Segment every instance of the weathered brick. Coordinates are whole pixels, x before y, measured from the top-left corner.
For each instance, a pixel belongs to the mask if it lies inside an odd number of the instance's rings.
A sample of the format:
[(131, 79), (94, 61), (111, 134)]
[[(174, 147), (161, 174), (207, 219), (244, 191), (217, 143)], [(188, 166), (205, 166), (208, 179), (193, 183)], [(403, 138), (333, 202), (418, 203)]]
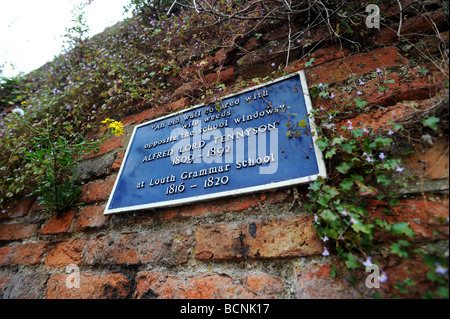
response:
[(376, 132), (381, 129), (388, 129), (392, 127), (389, 121), (398, 122), (416, 112), (419, 110), (423, 111), (431, 107), (437, 103), (439, 99), (436, 96), (432, 98), (419, 101), (405, 101), (399, 102), (394, 105), (379, 109), (366, 113), (362, 113), (352, 118), (341, 121), (336, 123), (338, 130), (343, 126), (348, 126), (347, 121), (351, 120), (353, 127), (358, 128), (371, 128)]
[(228, 259), (251, 258), (278, 258), (298, 256), (308, 256), (322, 253), (322, 245), (316, 234), (313, 224), (313, 219), (302, 215), (301, 217), (273, 219), (265, 222), (251, 222), (236, 224), (225, 224), (202, 226), (197, 229), (195, 236), (196, 240), (195, 249), (196, 259)]
[(76, 212), (76, 210), (73, 210), (66, 212), (61, 215), (56, 214), (51, 217), (47, 223), (41, 230), (39, 234), (43, 235), (54, 234), (65, 233), (70, 232), (71, 227), (74, 216)]
[(150, 120), (154, 118), (160, 117), (169, 113), (171, 111), (169, 111), (164, 107), (159, 107), (155, 108), (150, 108), (140, 113), (128, 116), (124, 118), (123, 118), (121, 122), (125, 125), (130, 124), (139, 124), (146, 121)]
[(331, 278), (331, 263), (327, 260), (313, 260), (309, 261), (304, 261), (295, 268), (295, 277), (294, 286), (295, 298), (300, 299), (354, 299), (360, 297), (360, 293), (356, 289), (352, 287), (350, 282), (343, 277), (335, 278)]
[(0, 275), (0, 299), (1, 297), (3, 300), (3, 296), (12, 278), (12, 276), (8, 275)]
[(43, 299), (45, 296), (45, 284), (48, 278), (48, 274), (41, 274), (37, 273), (35, 274), (16, 274), (12, 276), (8, 284), (5, 292), (3, 296), (4, 299)]
[[(436, 30), (435, 27), (439, 29), (449, 27), (446, 21), (447, 20), (443, 11), (436, 11), (434, 12), (430, 12), (416, 16), (411, 17), (403, 21), (401, 30), (400, 31), (401, 36), (406, 36), (410, 34), (435, 34)], [(390, 26), (381, 30), (379, 34), (374, 37), (374, 42), (381, 44), (390, 44), (396, 42), (398, 39), (397, 33), (398, 29), (398, 26)]]
[(163, 209), (161, 214), (161, 218), (170, 221), (183, 219), (187, 219), (208, 214), (216, 214), (230, 212), (239, 212), (266, 204), (283, 202), (287, 200), (292, 196), (285, 190), (281, 191), (275, 191), (258, 194), (252, 194), (215, 200), (213, 205), (211, 201)]
[(8, 219), (20, 217), (27, 215), (30, 211), (35, 201), (33, 198), (26, 197), (21, 199), (17, 202), (17, 203), (6, 208), (6, 212), (4, 213), (0, 213), (0, 220), (4, 219)]
[[(384, 79), (396, 81), (393, 83), (379, 83), (385, 81), (377, 78), (369, 81), (363, 86), (359, 86), (353, 92), (335, 90), (331, 92), (335, 95), (334, 99), (317, 99), (314, 103), (327, 109), (336, 109), (342, 111), (355, 110), (359, 110), (355, 101), (357, 97), (366, 102), (365, 109), (369, 109), (372, 106), (388, 106), (389, 110), (380, 110), (371, 112), (367, 112), (365, 116), (368, 121), (367, 125), (373, 125), (377, 126), (376, 121), (377, 117), (381, 117), (386, 120), (391, 115), (393, 119), (406, 116), (415, 110), (408, 107), (401, 108), (402, 104), (407, 105), (405, 101), (418, 101), (423, 100), (428, 101), (440, 94), (440, 89), (435, 83), (444, 83), (445, 75), (438, 71), (433, 71), (430, 76), (407, 76), (394, 72), (387, 75)], [(432, 107), (425, 102), (422, 108)], [(362, 95), (358, 96), (356, 90), (362, 91)], [(378, 89), (382, 85), (386, 90)], [(392, 113), (390, 114), (384, 114), (385, 111)]]
[[(385, 289), (378, 289), (383, 298), (399, 298), (420, 299), (425, 293), (429, 292), (436, 291), (439, 285), (435, 282), (432, 281), (427, 278), (427, 274), (430, 270), (424, 263), (421, 256), (418, 255), (408, 259), (390, 258), (388, 263), (384, 260), (380, 260), (380, 266), (385, 273), (388, 279), (381, 287)], [(406, 279), (413, 281), (415, 285), (407, 287), (407, 292), (406, 294), (396, 288), (397, 283), (401, 283)]]
[[(401, 200), (398, 206), (393, 207), (393, 214), (386, 214), (382, 211), (385, 205), (383, 202), (374, 200), (368, 203), (368, 208), (372, 215), (374, 217), (385, 220), (390, 223), (407, 222), (414, 231), (415, 233), (414, 240), (420, 240), (432, 238), (448, 238), (448, 223), (438, 221), (440, 219), (445, 221), (449, 216), (449, 198), (436, 197), (429, 199), (420, 198), (416, 199), (409, 199)], [(434, 232), (438, 230), (438, 234)]]
[[(187, 275), (183, 276), (175, 276), (157, 272), (143, 271), (136, 276), (136, 290), (133, 297), (140, 299), (145, 298), (178, 299), (234, 299), (275, 298), (277, 293), (283, 292), (279, 278), (274, 278), (268, 275), (256, 275), (257, 277), (248, 276), (246, 281), (245, 277), (237, 277), (224, 274), (219, 274), (211, 273), (191, 276)], [(262, 279), (268, 286), (263, 288), (259, 286), (253, 281), (258, 278)], [(250, 277), (250, 284), (248, 281)]]
[(247, 275), (246, 288), (249, 291), (259, 296), (265, 296), (284, 292), (283, 284), (280, 278), (274, 277), (267, 274), (253, 274), (251, 275)]
[(310, 84), (315, 84), (324, 83), (333, 84), (338, 83), (353, 77), (368, 73), (375, 72), (377, 68), (386, 69), (396, 66), (401, 66), (407, 63), (407, 59), (399, 56), (399, 48), (391, 47), (384, 47), (373, 50), (368, 53), (361, 53), (346, 57), (345, 59), (340, 59), (325, 63), (307, 70), (307, 76)]
[(105, 208), (105, 204), (100, 206), (89, 206), (81, 210), (78, 214), (77, 219), (75, 225), (75, 231), (79, 232), (90, 228), (99, 228), (105, 225), (108, 217), (103, 214)]
[(16, 223), (14, 224), (0, 224), (0, 240), (5, 240), (3, 241), (22, 239), (31, 237), (36, 235), (37, 231), (40, 225), (36, 223), (27, 224), (29, 223)]
[(80, 196), (80, 201), (86, 204), (90, 204), (94, 203), (108, 200), (113, 188), (116, 176), (114, 175), (109, 177), (104, 180), (97, 180), (87, 184), (82, 187), (82, 192)]
[(79, 288), (74, 287), (70, 288), (66, 285), (66, 281), (70, 282), (72, 273), (67, 275), (59, 274), (51, 276), (47, 284), (47, 290), (46, 295), (47, 299), (120, 299), (129, 297), (131, 287), (129, 279), (125, 275), (118, 273), (95, 274), (91, 273), (80, 273), (79, 281), (80, 285)]
[(331, 61), (335, 60), (342, 59), (349, 55), (349, 51), (345, 48), (333, 47), (328, 47), (326, 48), (322, 48), (315, 51), (309, 56), (289, 66), (291, 72), (296, 72), (306, 68), (305, 63), (309, 62), (311, 58), (315, 58), (312, 67), (316, 67), (321, 64)]
[(111, 167), (114, 171), (115, 171), (119, 170), (122, 164), (124, 158), (125, 152), (126, 151), (121, 151), (116, 154), (116, 157)]
[(425, 147), (421, 146), (411, 155), (405, 160), (405, 164), (412, 172), (412, 173), (422, 177), (434, 180), (441, 179), (449, 179), (449, 140), (443, 138), (434, 140), (434, 145), (430, 147)]
[(53, 268), (61, 267), (65, 267), (71, 264), (81, 265), (81, 263), (83, 248), (87, 241), (88, 240), (82, 239), (71, 239), (70, 241), (58, 243), (48, 254), (45, 260), (45, 265), (49, 267), (55, 267)]
[(192, 104), (188, 98), (182, 98), (174, 102), (168, 104), (166, 107), (173, 112), (179, 111)]
[(16, 245), (5, 247), (0, 248), (0, 266), (28, 265), (40, 264), (45, 254), (48, 250), (48, 243), (28, 243), (21, 245)]
[(192, 236), (185, 232), (175, 231), (167, 231), (159, 232), (150, 231), (146, 232), (122, 234), (112, 236), (108, 236), (91, 240), (84, 247), (82, 262), (89, 265), (105, 265), (122, 264), (126, 265), (145, 264), (172, 265), (180, 264), (186, 262), (192, 245)]
[(113, 135), (101, 144), (100, 145), (97, 152), (92, 152), (84, 157), (86, 158), (84, 159), (89, 159), (95, 157), (105, 154), (114, 150), (120, 149), (123, 145), (123, 143), (124, 135), (119, 136)]

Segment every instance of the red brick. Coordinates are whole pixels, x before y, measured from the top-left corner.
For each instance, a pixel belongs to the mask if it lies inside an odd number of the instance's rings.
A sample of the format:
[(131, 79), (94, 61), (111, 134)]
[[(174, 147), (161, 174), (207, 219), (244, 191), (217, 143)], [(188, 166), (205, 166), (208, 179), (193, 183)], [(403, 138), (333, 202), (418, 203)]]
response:
[(235, 82), (235, 78), (234, 71), (235, 73), (235, 68), (231, 67), (233, 68), (228, 68), (220, 71), (216, 73), (211, 73), (207, 75), (202, 78), (202, 81), (207, 84), (212, 85), (222, 84), (229, 85), (233, 84)]
[(328, 47), (326, 48), (322, 48), (315, 51), (309, 56), (297, 62), (290, 66), (290, 72), (296, 72), (301, 70), (305, 68), (305, 63), (310, 61), (311, 57), (315, 59), (313, 63), (312, 67), (316, 67), (321, 64), (331, 61), (335, 60), (342, 59), (349, 55), (349, 51), (345, 48), (333, 47)]
[(281, 279), (271, 276), (267, 274), (258, 274), (254, 275), (247, 275), (246, 289), (251, 292), (259, 296), (263, 296), (275, 294), (284, 292), (283, 285)]
[(102, 155), (120, 148), (124, 145), (123, 144), (124, 135), (119, 136), (113, 135), (101, 144), (100, 145), (97, 152), (93, 152), (85, 156), (85, 159), (88, 159)]
[(294, 285), (295, 297), (299, 299), (352, 299), (360, 297), (360, 293), (352, 287), (350, 282), (343, 277), (335, 278), (331, 278), (331, 262), (324, 260), (320, 261), (315, 261), (305, 262), (298, 267), (295, 268), (295, 280)]
[(235, 197), (231, 197), (226, 199), (215, 200), (214, 205), (212, 205), (210, 201), (189, 205), (175, 207), (162, 210), (161, 217), (163, 219), (171, 221), (182, 219), (187, 219), (208, 214), (216, 214), (230, 212), (238, 212), (257, 207), (266, 204), (283, 202), (290, 198), (290, 194), (285, 190), (280, 191), (276, 191), (258, 194), (254, 194)]
[(65, 267), (71, 264), (81, 265), (81, 260), (83, 248), (87, 241), (88, 240), (81, 239), (79, 240), (73, 239), (66, 242), (62, 242), (57, 244), (48, 254), (45, 261), (45, 265), (49, 267)]
[(39, 233), (39, 234), (43, 235), (54, 234), (65, 233), (70, 232), (71, 227), (74, 216), (76, 211), (74, 210), (70, 210), (72, 211), (65, 212), (61, 217), (57, 214), (53, 215), (47, 223)]
[(94, 274), (92, 273), (80, 273), (80, 287), (67, 288), (66, 284), (66, 280), (70, 280), (72, 277), (67, 277), (73, 274), (59, 274), (51, 276), (47, 284), (47, 299), (118, 299), (127, 298), (130, 293), (131, 284), (127, 277), (119, 273)]
[(115, 171), (119, 170), (122, 164), (124, 158), (125, 152), (126, 151), (121, 151), (116, 154), (116, 157), (111, 167), (114, 171)]
[(125, 125), (130, 124), (139, 124), (143, 122), (148, 121), (154, 118), (160, 117), (169, 113), (171, 112), (164, 107), (158, 107), (156, 108), (154, 107), (137, 114), (128, 116), (124, 118), (121, 122)]
[[(436, 11), (434, 12), (430, 12), (409, 18), (403, 21), (401, 30), (400, 32), (401, 36), (406, 36), (410, 34), (436, 34), (435, 25), (438, 29), (447, 27), (446, 19), (447, 20), (443, 11)], [(397, 35), (398, 25), (394, 26), (390, 26), (383, 29), (381, 31), (378, 35), (374, 37), (374, 42), (381, 44), (390, 44), (395, 42), (399, 39)]]
[(39, 264), (42, 260), (45, 254), (48, 250), (48, 243), (27, 243), (29, 244), (16, 245), (0, 248), (0, 266), (30, 265)]
[(100, 206), (90, 206), (83, 209), (78, 214), (75, 226), (75, 231), (80, 232), (78, 231), (83, 231), (90, 228), (99, 228), (105, 225), (108, 217), (103, 214), (105, 207), (104, 205)]
[[(157, 272), (143, 271), (136, 276), (136, 289), (134, 297), (139, 299), (143, 298), (154, 297), (162, 299), (248, 299), (261, 298), (256, 294), (248, 290), (246, 286), (245, 279), (238, 277), (233, 277), (223, 274), (205, 274), (192, 277), (184, 276), (175, 276)], [(263, 298), (273, 298), (276, 296), (264, 294)], [(272, 289), (273, 293), (280, 291), (277, 287), (276, 289)]]
[(0, 220), (21, 217), (27, 215), (30, 211), (35, 201), (34, 199), (26, 197), (21, 199), (17, 203), (6, 208), (6, 212), (4, 213), (0, 213)]
[(179, 111), (186, 108), (186, 107), (191, 105), (191, 103), (189, 99), (187, 98), (182, 98), (174, 102), (170, 103), (165, 107), (173, 112)]
[(341, 59), (325, 63), (307, 70), (308, 80), (310, 84), (327, 83), (330, 85), (341, 82), (350, 78), (362, 75), (363, 74), (375, 72), (377, 68), (386, 69), (396, 66), (401, 66), (407, 64), (407, 59), (400, 57), (398, 48), (394, 47), (384, 47), (373, 50), (368, 53), (362, 53), (349, 56), (344, 59)]
[(316, 234), (313, 224), (313, 219), (302, 215), (302, 217), (273, 219), (265, 222), (252, 222), (237, 224), (225, 224), (211, 225), (198, 227), (195, 236), (196, 240), (195, 249), (196, 259), (206, 259), (277, 258), (316, 255), (322, 253), (322, 245)]
[[(407, 222), (411, 228), (415, 233), (414, 240), (435, 239), (439, 238), (448, 239), (448, 223), (439, 221), (439, 219), (446, 220), (449, 216), (449, 198), (444, 198), (436, 197), (432, 200), (426, 199), (411, 199), (401, 200), (399, 206), (393, 207), (393, 214), (385, 214), (383, 211), (383, 203), (378, 201), (371, 201), (368, 205), (368, 210), (372, 212), (372, 216), (376, 218), (383, 219), (390, 223)], [(434, 232), (438, 231), (439, 235)]]
[(343, 126), (348, 126), (347, 121), (350, 120), (355, 128), (371, 128), (376, 132), (381, 129), (388, 129), (392, 127), (389, 121), (398, 122), (405, 117), (415, 113), (418, 109), (425, 110), (436, 104), (438, 98), (434, 97), (435, 98), (428, 99), (421, 101), (403, 101), (391, 106), (388, 106), (382, 109), (373, 110), (369, 113), (362, 113), (352, 118), (341, 121), (336, 123), (338, 130)]
[(449, 144), (448, 139), (441, 138), (443, 139), (435, 139), (433, 147), (424, 147), (420, 144), (416, 151), (405, 160), (405, 164), (413, 173), (422, 177), (434, 180), (445, 179), (449, 179)]
[(80, 196), (80, 201), (86, 204), (90, 204), (104, 201), (108, 200), (113, 188), (116, 176), (111, 176), (104, 180), (97, 180), (87, 184), (82, 187), (82, 192)]
[[(335, 95), (335, 99), (316, 99), (315, 104), (320, 105), (326, 109), (336, 109), (342, 111), (354, 110), (357, 109), (355, 99), (357, 97), (367, 102), (366, 109), (374, 105), (390, 107), (388, 110), (383, 109), (374, 111), (361, 116), (365, 116), (369, 121), (369, 125), (379, 126), (377, 117), (383, 117), (386, 122), (390, 116), (391, 119), (400, 118), (414, 112), (413, 108), (407, 106), (407, 101), (416, 101), (425, 100), (421, 108), (425, 109), (432, 106), (429, 102), (435, 98), (436, 94), (441, 95), (439, 87), (437, 83), (443, 84), (445, 80), (445, 75), (438, 71), (434, 71), (430, 76), (417, 76), (405, 77), (404, 75), (393, 72), (382, 78), (369, 81), (363, 86), (359, 86), (356, 88), (364, 94), (358, 97), (356, 90), (350, 93), (337, 90), (332, 91)], [(394, 80), (396, 83), (381, 83), (385, 80)], [(380, 85), (388, 90), (379, 90)], [(385, 114), (386, 111), (392, 114)], [(354, 82), (358, 82), (357, 77)], [(403, 105), (404, 107), (398, 107)]]
[(214, 63), (217, 65), (228, 65), (232, 62), (238, 51), (232, 44), (231, 46), (223, 48), (216, 52), (215, 56), (214, 57)]
[(171, 265), (184, 263), (187, 261), (192, 244), (193, 237), (187, 233), (178, 231), (170, 231), (158, 232), (151, 231), (145, 232), (114, 235), (91, 240), (85, 245), (83, 253), (83, 263), (90, 265), (107, 265), (122, 264), (127, 265), (146, 264)]
[[(435, 291), (439, 288), (437, 283), (433, 282), (427, 278), (427, 274), (430, 270), (424, 263), (421, 256), (410, 257), (409, 259), (392, 258), (392, 255), (387, 266), (385, 261), (381, 261), (380, 265), (385, 273), (388, 279), (385, 283), (382, 284), (384, 289), (379, 290), (383, 298), (420, 299), (425, 293)], [(407, 293), (402, 292), (395, 288), (395, 285), (404, 281), (406, 279), (414, 281), (414, 285), (407, 288)]]
[(14, 223), (16, 224), (0, 224), (0, 240), (14, 240), (32, 237), (36, 234), (40, 224)]

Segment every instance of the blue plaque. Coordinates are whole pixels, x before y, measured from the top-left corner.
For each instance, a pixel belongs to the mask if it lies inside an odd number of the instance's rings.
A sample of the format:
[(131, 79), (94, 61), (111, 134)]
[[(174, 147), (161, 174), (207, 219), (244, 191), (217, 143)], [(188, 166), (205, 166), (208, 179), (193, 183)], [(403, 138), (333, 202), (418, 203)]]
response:
[(234, 95), (228, 96), (215, 103), (197, 106), (135, 126), (120, 170), (105, 210), (105, 214), (179, 205), (204, 200), (271, 189), (314, 181), (318, 176), (327, 177), (321, 151), (315, 145), (315, 129), (313, 120), (307, 116), (312, 107), (304, 72), (299, 72), (266, 84), (251, 88)]

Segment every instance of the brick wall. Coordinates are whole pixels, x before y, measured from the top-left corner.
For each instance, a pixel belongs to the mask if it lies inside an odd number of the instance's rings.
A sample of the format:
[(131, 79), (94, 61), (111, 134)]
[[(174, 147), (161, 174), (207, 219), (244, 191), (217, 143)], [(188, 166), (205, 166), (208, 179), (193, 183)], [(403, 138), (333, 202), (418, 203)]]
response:
[[(59, 217), (41, 207), (31, 198), (18, 199), (0, 218), (0, 295), (4, 298), (352, 298), (373, 296), (373, 292), (350, 283), (344, 276), (331, 278), (331, 257), (322, 256), (322, 243), (315, 234), (312, 218), (303, 211), (301, 201), (307, 191), (305, 186), (208, 201), (178, 207), (104, 216), (103, 212), (122, 161), (134, 125), (179, 110), (192, 104), (190, 97), (197, 96), (202, 85), (219, 81), (229, 86), (257, 76), (268, 75), (273, 71), (272, 63), (285, 63), (286, 53), (272, 53), (271, 48), (279, 47), (286, 41), (286, 34), (281, 27), (258, 37), (239, 39), (239, 46), (233, 44), (202, 60), (216, 68), (205, 68), (203, 81), (179, 82), (172, 96), (172, 103), (157, 109), (149, 108), (121, 119), (125, 126), (125, 136), (111, 138), (101, 145), (99, 152), (87, 157), (78, 170), (85, 182), (80, 199), (84, 204)], [(390, 120), (401, 121), (415, 112), (431, 109), (442, 99), (443, 89), (441, 85), (448, 77), (434, 64), (421, 58), (416, 49), (399, 42), (388, 28), (369, 40), (373, 49), (355, 53), (332, 43), (320, 46), (303, 59), (301, 50), (292, 51), (289, 72), (305, 70), (309, 84), (329, 83), (343, 112), (354, 98), (356, 91), (352, 83), (365, 79), (364, 98), (368, 103), (366, 111), (351, 119), (355, 126), (369, 125), (376, 129), (385, 127)], [(418, 235), (417, 240), (434, 243), (448, 248), (448, 226), (437, 233), (435, 226), (437, 218), (448, 218), (448, 134), (435, 135), (433, 144), (416, 143), (416, 152), (406, 159), (409, 174), (420, 176), (418, 180), (402, 191), (405, 196), (392, 221), (408, 221)], [(385, 268), (389, 278), (418, 277), (417, 282), (425, 282), (425, 272), (410, 273), (414, 260), (408, 264), (392, 262), (386, 257)], [(67, 288), (67, 267), (73, 264), (80, 269), (80, 288)], [(409, 34), (433, 30), (421, 18), (404, 22)], [(395, 79), (395, 83), (386, 84), (388, 91), (379, 92), (377, 81), (369, 76), (381, 68), (389, 79)], [(375, 215), (384, 206), (382, 201), (368, 203)], [(313, 106), (335, 107), (329, 101), (314, 99)], [(448, 33), (445, 28), (439, 35), (448, 46)], [(442, 26), (442, 12), (434, 12), (436, 22)], [(388, 283), (382, 293), (389, 297), (393, 287)], [(431, 39), (427, 50), (436, 50), (438, 43)], [(304, 66), (311, 57), (316, 58), (313, 66)], [(426, 68), (427, 73), (419, 72), (419, 66)], [(185, 67), (184, 74), (196, 71)], [(426, 285), (418, 288), (426, 291)]]

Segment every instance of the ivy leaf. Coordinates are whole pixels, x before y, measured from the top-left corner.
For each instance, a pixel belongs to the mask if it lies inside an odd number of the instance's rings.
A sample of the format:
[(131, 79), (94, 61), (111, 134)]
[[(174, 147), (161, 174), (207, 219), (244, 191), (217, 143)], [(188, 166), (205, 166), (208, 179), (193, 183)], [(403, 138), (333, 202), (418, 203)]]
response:
[(316, 144), (319, 148), (321, 151), (324, 151), (328, 145), (328, 141), (323, 139), (319, 139), (316, 142)]
[(426, 126), (427, 126), (433, 129), (433, 130), (437, 130), (437, 123), (440, 121), (439, 118), (435, 117), (430, 117), (426, 119), (422, 119), (422, 123)]
[(326, 152), (325, 158), (332, 158), (332, 156), (336, 154), (336, 150), (337, 149), (333, 148), (332, 149)]
[(352, 187), (354, 182), (353, 181), (351, 178), (346, 178), (341, 182), (340, 187), (345, 191), (349, 191)]
[(363, 100), (359, 97), (357, 97), (354, 99), (356, 103), (356, 106), (359, 108), (364, 108), (367, 104), (367, 102)]
[(351, 269), (355, 269), (361, 267), (362, 263), (358, 261), (359, 260), (352, 255), (354, 254), (349, 253), (347, 256), (347, 261), (345, 262), (347, 267), (347, 268)]
[(384, 186), (388, 186), (391, 182), (391, 180), (387, 178), (384, 174), (382, 174), (377, 176), (377, 182), (382, 184)]
[(403, 258), (407, 258), (408, 256), (408, 252), (404, 249), (412, 244), (404, 240), (399, 240), (399, 241), (394, 243), (390, 246), (391, 252), (391, 253), (396, 254), (401, 257)]
[(352, 224), (352, 228), (357, 232), (362, 232), (368, 234), (370, 234), (372, 229), (374, 228), (374, 226), (370, 224), (364, 224), (360, 221), (356, 223), (354, 223)]
[(409, 227), (409, 223), (405, 222), (400, 222), (393, 225), (392, 226), (391, 233), (394, 235), (407, 235), (405, 236), (413, 237), (414, 235), (414, 231)]
[(331, 210), (327, 209), (324, 209), (320, 215), (325, 221), (332, 222), (338, 219), (338, 218)]
[(342, 163), (338, 166), (336, 168), (340, 173), (345, 174), (349, 171), (351, 167), (352, 166), (345, 162)]
[(305, 129), (307, 125), (306, 119), (305, 121), (304, 119), (298, 122), (298, 126), (299, 126), (303, 129)]

